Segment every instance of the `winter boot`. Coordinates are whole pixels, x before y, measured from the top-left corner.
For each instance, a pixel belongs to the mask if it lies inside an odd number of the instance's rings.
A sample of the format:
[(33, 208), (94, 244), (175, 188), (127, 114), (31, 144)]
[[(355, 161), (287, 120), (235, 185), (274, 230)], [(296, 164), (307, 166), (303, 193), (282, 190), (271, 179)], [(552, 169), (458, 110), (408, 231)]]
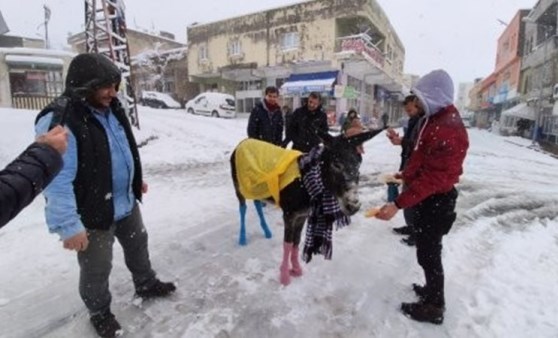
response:
[(291, 260), (292, 269), (290, 271), (290, 275), (294, 277), (298, 277), (302, 276), (303, 272), (301, 265), (300, 267), (299, 258), (299, 247), (293, 245), (290, 258)]
[(393, 228), (393, 232), (400, 235), (410, 235), (413, 231), (412, 227), (405, 225), (406, 226), (396, 227), (398, 228)]
[(169, 295), (176, 290), (175, 284), (171, 282), (161, 282), (160, 280), (156, 279), (154, 283), (148, 287), (144, 287), (136, 289), (136, 296), (145, 299), (155, 298), (160, 297), (164, 297)]
[(401, 311), (408, 317), (414, 320), (421, 322), (427, 322), (439, 325), (443, 323), (444, 315), (444, 307), (442, 307), (420, 301), (415, 303), (402, 303), (401, 307)]
[(422, 286), (418, 284), (414, 283), (412, 285), (413, 290), (418, 297), (422, 300), (426, 299), (427, 293), (427, 291), (426, 286)]
[(280, 267), (280, 283), (285, 286), (289, 284), (290, 284), (290, 275), (289, 260), (293, 249), (293, 245), (292, 243), (284, 242), (283, 246), (284, 248), (283, 256), (283, 260)]
[(408, 237), (401, 239), (401, 242), (409, 246), (415, 246), (416, 243), (414, 235), (409, 235)]
[(91, 316), (90, 319), (91, 323), (100, 337), (104, 337), (109, 338), (121, 336), (123, 334), (123, 330), (113, 314), (108, 309), (107, 311), (97, 314)]

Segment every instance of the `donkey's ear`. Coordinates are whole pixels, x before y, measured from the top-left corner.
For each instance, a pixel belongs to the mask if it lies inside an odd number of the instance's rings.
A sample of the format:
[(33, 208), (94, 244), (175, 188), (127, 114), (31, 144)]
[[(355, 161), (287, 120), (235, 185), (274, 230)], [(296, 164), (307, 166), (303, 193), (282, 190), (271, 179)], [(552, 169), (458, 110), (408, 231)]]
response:
[(322, 131), (324, 130), (317, 129), (316, 132), (317, 136), (322, 140), (325, 145), (331, 144), (334, 138), (335, 137), (331, 135), (326, 131)]
[(385, 129), (379, 129), (375, 130), (372, 130), (361, 133), (347, 138), (347, 142), (352, 145), (359, 145), (371, 139), (382, 132)]

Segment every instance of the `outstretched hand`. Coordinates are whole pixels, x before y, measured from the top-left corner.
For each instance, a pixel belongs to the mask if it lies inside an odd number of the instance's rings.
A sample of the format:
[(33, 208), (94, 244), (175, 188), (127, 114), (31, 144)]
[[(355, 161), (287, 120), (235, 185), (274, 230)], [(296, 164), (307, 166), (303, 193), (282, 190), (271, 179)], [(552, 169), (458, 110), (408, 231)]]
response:
[(399, 209), (397, 207), (394, 203), (388, 203), (386, 204), (380, 208), (380, 211), (376, 214), (376, 218), (387, 221), (393, 218), (397, 213)]
[(55, 149), (61, 154), (62, 154), (66, 151), (68, 143), (68, 134), (66, 130), (61, 125), (56, 126), (46, 133), (37, 137), (36, 141), (39, 143), (43, 143), (48, 145)]
[(402, 144), (402, 140), (400, 136), (393, 128), (389, 127), (387, 130), (386, 135), (390, 141), (393, 145), (400, 145)]

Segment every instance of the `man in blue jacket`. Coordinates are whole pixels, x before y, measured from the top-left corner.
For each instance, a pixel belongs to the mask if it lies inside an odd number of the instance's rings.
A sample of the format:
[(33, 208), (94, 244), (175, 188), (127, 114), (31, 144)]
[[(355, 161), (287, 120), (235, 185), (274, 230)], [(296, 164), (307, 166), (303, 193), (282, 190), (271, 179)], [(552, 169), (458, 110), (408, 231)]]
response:
[(138, 202), (147, 191), (147, 186), (142, 179), (142, 170), (138, 149), (130, 125), (116, 96), (121, 77), (119, 69), (104, 55), (84, 53), (75, 57), (70, 64), (66, 80), (66, 88), (64, 93), (38, 114), (36, 122), (36, 132), (41, 133), (58, 124), (64, 124), (70, 131), (67, 151), (64, 156), (64, 167), (58, 176), (44, 192), (46, 199), (46, 220), (50, 231), (58, 234), (62, 239), (64, 248), (77, 251), (80, 270), (79, 293), (90, 313), (91, 323), (101, 337), (112, 337), (121, 333), (121, 327), (110, 310), (111, 296), (109, 289), (109, 276), (112, 266), (112, 247), (116, 236), (122, 247), (126, 264), (132, 275), (137, 297), (147, 298), (167, 296), (175, 290), (175, 284), (161, 282), (151, 267), (148, 250), (148, 235), (143, 224)]
[(36, 141), (32, 144), (0, 173), (0, 228), (7, 224), (12, 219), (24, 208), (31, 203), (34, 199), (52, 180), (58, 173), (63, 166), (62, 155), (65, 151), (67, 146), (67, 133), (63, 127), (58, 126), (47, 133), (38, 137)]

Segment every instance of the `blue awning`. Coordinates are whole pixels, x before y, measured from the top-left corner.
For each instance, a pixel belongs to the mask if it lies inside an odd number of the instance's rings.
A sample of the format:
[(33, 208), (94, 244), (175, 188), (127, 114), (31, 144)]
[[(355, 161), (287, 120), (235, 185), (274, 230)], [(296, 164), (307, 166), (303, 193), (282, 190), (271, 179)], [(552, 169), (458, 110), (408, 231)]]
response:
[(300, 74), (292, 74), (281, 87), (282, 94), (295, 94), (300, 95), (307, 94), (311, 92), (328, 92), (332, 91), (338, 75), (338, 71), (327, 71), (329, 72), (324, 72)]

